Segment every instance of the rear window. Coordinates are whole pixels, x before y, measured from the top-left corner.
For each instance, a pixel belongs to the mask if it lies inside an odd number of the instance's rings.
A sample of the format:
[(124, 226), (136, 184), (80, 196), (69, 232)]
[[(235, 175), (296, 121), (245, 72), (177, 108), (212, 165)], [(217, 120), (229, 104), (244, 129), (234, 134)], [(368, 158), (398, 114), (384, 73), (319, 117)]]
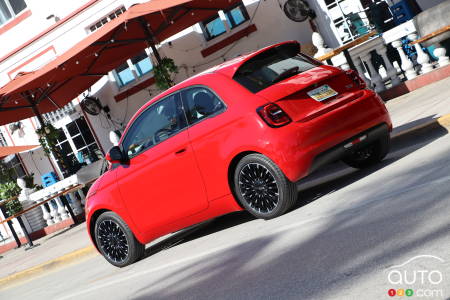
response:
[(280, 81), (311, 69), (320, 65), (320, 63), (308, 57), (300, 52), (300, 46), (295, 43), (288, 43), (270, 49), (252, 58), (241, 66), (234, 75), (233, 79), (252, 92), (256, 93)]

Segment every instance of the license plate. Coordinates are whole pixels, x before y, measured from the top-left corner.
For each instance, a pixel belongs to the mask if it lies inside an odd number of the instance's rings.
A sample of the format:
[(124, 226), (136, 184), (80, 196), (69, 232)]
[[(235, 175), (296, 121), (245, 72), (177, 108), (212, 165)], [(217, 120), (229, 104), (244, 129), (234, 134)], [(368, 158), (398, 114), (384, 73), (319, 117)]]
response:
[(307, 93), (310, 97), (317, 101), (323, 101), (329, 98), (337, 95), (338, 93), (334, 90), (328, 85), (323, 85), (319, 87), (308, 92)]

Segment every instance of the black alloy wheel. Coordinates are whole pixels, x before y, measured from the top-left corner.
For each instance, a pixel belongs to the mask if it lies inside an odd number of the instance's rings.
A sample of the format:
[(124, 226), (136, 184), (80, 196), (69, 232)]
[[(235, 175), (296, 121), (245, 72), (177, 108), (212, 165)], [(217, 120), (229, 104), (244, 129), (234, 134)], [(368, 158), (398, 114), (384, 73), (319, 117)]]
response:
[(126, 223), (116, 214), (112, 212), (102, 213), (96, 222), (95, 229), (95, 237), (98, 248), (108, 262), (118, 267), (123, 267), (133, 263), (141, 258), (144, 254), (145, 246), (138, 242)]
[(282, 172), (277, 165), (268, 158), (260, 154), (251, 154), (244, 157), (237, 165), (234, 178), (234, 192), (239, 201), (250, 213), (259, 218), (268, 219), (274, 218), (283, 214), (292, 207), (296, 200), (297, 196), (295, 184), (289, 181)]
[(277, 183), (274, 177), (266, 167), (258, 163), (249, 163), (240, 170), (239, 177), (239, 185), (241, 196), (249, 205), (253, 209), (263, 213), (269, 213), (276, 207), (279, 202), (279, 191)]
[(378, 163), (382, 161), (386, 156), (389, 152), (390, 148), (390, 139), (389, 135), (386, 135), (374, 142), (360, 149), (356, 150), (349, 155), (343, 159), (343, 162), (352, 167), (360, 169), (369, 167)]

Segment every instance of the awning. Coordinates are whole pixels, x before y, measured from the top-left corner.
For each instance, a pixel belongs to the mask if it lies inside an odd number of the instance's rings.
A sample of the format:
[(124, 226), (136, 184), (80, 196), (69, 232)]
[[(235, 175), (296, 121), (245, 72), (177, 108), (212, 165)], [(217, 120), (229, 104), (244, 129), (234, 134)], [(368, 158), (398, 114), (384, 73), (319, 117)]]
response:
[(12, 146), (0, 147), (0, 159), (2, 159), (7, 156), (27, 151), (40, 147), (39, 145), (27, 145), (25, 146)]
[(240, 2), (240, 0), (153, 0), (145, 3), (135, 5), (117, 18), (109, 22), (48, 64), (35, 72), (23, 73), (0, 89), (0, 125), (6, 124), (33, 116), (38, 113), (45, 113), (60, 108), (89, 88), (102, 77), (128, 59), (136, 55), (145, 48), (150, 47), (191, 26), (216, 14), (218, 10), (224, 9)]

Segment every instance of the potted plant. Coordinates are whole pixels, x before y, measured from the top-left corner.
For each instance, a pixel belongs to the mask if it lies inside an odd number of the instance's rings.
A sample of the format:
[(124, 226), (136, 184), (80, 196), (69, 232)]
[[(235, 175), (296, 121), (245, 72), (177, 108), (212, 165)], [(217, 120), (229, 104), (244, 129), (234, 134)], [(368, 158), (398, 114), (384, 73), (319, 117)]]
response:
[[(13, 198), (19, 195), (21, 190), (19, 186), (14, 182), (6, 182), (8, 183), (0, 184), (0, 199), (6, 200), (9, 199)], [(9, 216), (12, 216), (18, 213), (23, 209), (21, 204), (17, 197), (15, 198), (6, 202), (5, 207)]]

